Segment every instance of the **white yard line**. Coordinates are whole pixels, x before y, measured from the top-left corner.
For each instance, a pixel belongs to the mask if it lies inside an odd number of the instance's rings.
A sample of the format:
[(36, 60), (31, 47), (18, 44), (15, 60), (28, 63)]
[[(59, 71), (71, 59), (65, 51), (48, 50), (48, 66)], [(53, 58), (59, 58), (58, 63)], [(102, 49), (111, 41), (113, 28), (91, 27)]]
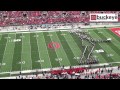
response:
[(32, 69), (32, 61), (31, 52), (31, 48), (30, 37), (30, 33), (29, 36), (29, 41), (28, 39), (30, 48), (30, 52), (31, 64), (31, 71)]
[[(65, 51), (61, 43), (61, 46), (65, 54), (66, 58), (67, 58), (70, 65), (71, 67), (71, 64)], [(56, 31), (55, 33), (56, 35), (60, 43), (62, 42), (59, 40), (59, 36), (58, 38)]]
[(104, 30), (105, 34), (107, 37), (111, 37), (116, 43), (114, 43), (113, 44), (120, 49), (120, 47), (118, 47), (120, 45), (118, 44), (117, 43), (120, 43), (119, 40), (118, 40), (113, 36), (105, 30), (105, 32)]
[[(22, 49), (21, 54), (23, 50), (23, 38), (21, 41), (22, 45)], [(21, 63), (22, 61), (22, 53), (21, 55)], [(22, 62), (21, 64), (21, 72), (22, 70)], [(23, 37), (23, 32), (22, 35)]]
[[(6, 50), (6, 48), (8, 44), (8, 38), (6, 38), (7, 40), (4, 52), (2, 61), (1, 65), (3, 63)], [(6, 37), (9, 37), (9, 33), (8, 36)], [(1, 66), (2, 68), (2, 65)]]
[[(109, 65), (109, 63), (105, 63), (103, 64), (99, 64), (96, 66), (103, 66), (104, 64)], [(26, 72), (28, 71), (32, 72), (30, 71), (36, 71), (34, 70), (27, 70)], [(109, 62), (112, 63), (120, 63), (120, 62)], [(49, 56), (47, 48), (46, 48), (48, 56)], [(82, 65), (84, 67), (89, 65)], [(5, 73), (11, 73), (9, 72), (2, 72)], [(48, 70), (46, 69), (42, 69), (42, 71), (44, 70)], [(14, 33), (11, 34), (15, 34), (15, 38), (16, 36), (16, 34)], [(32, 33), (34, 32), (30, 32), (28, 33)], [(24, 70), (21, 72), (25, 72)], [(15, 44), (14, 47), (15, 49)], [(50, 61), (50, 56), (49, 59)], [(11, 70), (12, 72), (12, 67)], [(42, 30), (41, 32), (43, 32)], [(54, 30), (53, 32), (55, 32)], [(66, 66), (65, 68), (67, 68)], [(2, 74), (1, 72), (0, 74)], [(8, 40), (7, 41), (8, 43)], [(30, 41), (30, 40), (29, 39), (29, 41)], [(6, 45), (7, 47), (7, 44)], [(46, 44), (45, 43), (45, 45), (46, 45)], [(5, 47), (5, 49), (6, 49), (6, 48)], [(50, 63), (51, 65), (51, 62)], [(12, 62), (12, 64), (13, 64), (13, 63)], [(51, 66), (52, 68), (52, 65)], [(78, 67), (79, 67), (79, 66), (78, 65)], [(80, 65), (80, 67), (81, 67), (81, 66)], [(18, 72), (19, 72), (19, 71), (18, 70)]]
[(64, 31), (68, 31), (70, 29), (66, 30), (53, 30), (49, 31), (45, 30), (47, 31), (42, 30), (32, 31), (24, 31), (26, 32), (23, 31), (19, 32), (21, 31), (15, 32), (0, 32), (1, 34), (4, 33), (14, 34), (17, 33), (32, 33), (41, 32), (39, 33), (44, 32), (53, 32)]
[[(109, 48), (111, 48), (112, 52), (116, 53), (116, 55), (120, 56), (112, 49), (109, 45)], [(96, 36), (100, 39), (102, 38), (98, 35), (97, 34), (96, 32), (93, 33), (97, 35)], [(104, 47), (99, 44), (101, 43), (98, 43), (101, 48), (102, 48)], [(110, 58), (114, 60), (112, 57)], [(109, 51), (104, 50), (107, 52)], [(103, 28), (103, 30), (104, 30), (104, 29)]]
[[(119, 56), (118, 53), (117, 53), (113, 50), (114, 49), (110, 47), (111, 46), (105, 45), (107, 46), (110, 48), (111, 48), (111, 49), (110, 53), (112, 51), (113, 52), (117, 55)], [(98, 43), (100, 47), (104, 49), (103, 46), (104, 45), (102, 45), (99, 43)], [(102, 38), (98, 35), (97, 35), (96, 31), (95, 33), (101, 40)], [(105, 48), (105, 52), (108, 53), (108, 50), (107, 52)], [(112, 56), (111, 58), (113, 60), (114, 60)]]
[[(112, 52), (117, 53), (115, 54), (119, 56), (119, 54), (111, 47), (109, 46), (109, 48), (111, 48)], [(103, 36), (107, 38), (104, 34)], [(114, 43), (112, 44), (116, 46)], [(99, 37), (101, 38), (100, 35)], [(117, 48), (119, 49), (118, 46)], [(105, 30), (104, 28), (103, 30)], [(108, 34), (109, 34), (109, 33), (108, 32)]]
[[(44, 35), (43, 36), (44, 40), (46, 49), (46, 52), (49, 58), (49, 62), (51, 66), (52, 69), (52, 64), (51, 63), (49, 54), (47, 48), (45, 40)], [(43, 33), (42, 32), (42, 34), (43, 34)]]
[[(57, 56), (57, 58), (59, 58), (57, 52), (55, 50), (55, 52)], [(61, 66), (62, 66), (59, 60), (58, 61), (60, 65)], [(53, 42), (52, 38), (50, 36), (51, 41)], [(49, 34), (50, 34), (50, 33), (49, 32)], [(55, 48), (54, 47), (54, 49), (55, 49)]]
[[(41, 61), (40, 53), (40, 49), (38, 45), (37, 33), (35, 33), (36, 35), (37, 46), (38, 48), (39, 58)], [(41, 62), (39, 63), (41, 66), (42, 69), (42, 65)], [(39, 38), (39, 35), (38, 36)]]
[[(102, 55), (100, 53), (100, 56), (104, 59), (105, 63), (106, 61)], [(98, 36), (100, 40), (101, 38), (94, 32), (93, 33), (97, 35), (97, 38)], [(98, 43), (100, 46), (100, 47), (102, 46)], [(91, 36), (91, 35), (90, 34), (90, 36)], [(92, 38), (93, 38), (93, 37), (92, 36)]]
[[(13, 67), (13, 62), (14, 50), (13, 50), (12, 61), (12, 65)], [(15, 49), (15, 42), (13, 42), (14, 44), (14, 48), (13, 49)], [(12, 72), (12, 66), (11, 68), (10, 72)], [(14, 34), (15, 36), (15, 40), (16, 38), (16, 34)], [(11, 77), (11, 74), (10, 75)]]
[[(75, 57), (77, 56), (75, 54), (74, 51), (72, 51), (72, 50), (69, 44), (68, 44)], [(65, 37), (64, 35), (63, 35), (67, 43), (68, 43), (68, 42)], [(77, 61), (79, 64), (78, 58)], [(74, 40), (71, 36), (70, 37)], [(76, 42), (75, 43), (77, 46)], [(78, 48), (79, 48), (79, 47), (78, 46)]]

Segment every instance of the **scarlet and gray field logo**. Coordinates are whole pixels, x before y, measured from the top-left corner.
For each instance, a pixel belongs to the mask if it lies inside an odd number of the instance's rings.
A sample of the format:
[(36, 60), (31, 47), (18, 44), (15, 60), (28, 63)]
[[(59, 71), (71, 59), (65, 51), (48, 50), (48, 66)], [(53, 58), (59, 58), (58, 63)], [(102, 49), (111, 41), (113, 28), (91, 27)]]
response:
[(53, 49), (59, 49), (60, 48), (60, 44), (57, 42), (51, 42), (48, 44), (48, 48)]
[(104, 14), (90, 14), (90, 22), (118, 22), (118, 14), (112, 14), (108, 13), (110, 14), (106, 14), (102, 13)]

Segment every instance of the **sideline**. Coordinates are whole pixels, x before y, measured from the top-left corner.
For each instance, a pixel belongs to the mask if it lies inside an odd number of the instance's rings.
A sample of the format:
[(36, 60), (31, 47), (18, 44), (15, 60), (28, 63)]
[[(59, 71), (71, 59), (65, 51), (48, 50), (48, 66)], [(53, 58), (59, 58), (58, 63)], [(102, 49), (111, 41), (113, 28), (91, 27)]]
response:
[[(21, 71), (22, 74), (27, 73), (25, 74), (29, 73), (27, 74), (38, 71), (39, 72), (46, 71), (50, 72), (48, 71), (55, 70), (60, 70), (61, 68), (62, 67), (57, 67), (55, 68), (51, 68), (53, 69), (49, 68), (43, 69), (29, 70), (25, 70)], [(72, 68), (82, 68), (82, 67), (86, 68), (92, 66), (90, 67), (102, 66), (106, 65), (107, 66), (114, 63), (120, 63), (120, 62), (111, 62), (109, 63), (104, 63), (91, 65), (84, 65), (72, 66)], [(8, 73), (13, 75), (16, 74), (20, 74), (20, 71), (15, 71), (11, 72), (4, 72), (0, 73), (1, 74), (8, 74)], [(70, 67), (71, 66), (68, 66), (64, 67), (64, 69), (69, 69)], [(11, 78), (9, 77), (0, 77), (0, 79), (5, 78)], [(17, 76), (12, 76), (15, 77)]]

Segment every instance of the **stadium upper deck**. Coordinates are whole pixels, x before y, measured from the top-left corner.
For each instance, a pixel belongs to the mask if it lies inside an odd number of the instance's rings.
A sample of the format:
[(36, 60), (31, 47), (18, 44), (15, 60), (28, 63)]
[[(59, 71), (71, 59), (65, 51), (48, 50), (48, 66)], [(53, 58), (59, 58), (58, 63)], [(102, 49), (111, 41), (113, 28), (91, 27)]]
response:
[[(18, 25), (24, 25), (39, 24), (45, 24), (60, 23), (77, 23), (81, 22), (85, 23), (86, 21), (88, 24), (89, 20), (89, 13), (120, 13), (119, 11), (0, 11), (0, 26)], [(120, 22), (120, 17), (119, 20)]]

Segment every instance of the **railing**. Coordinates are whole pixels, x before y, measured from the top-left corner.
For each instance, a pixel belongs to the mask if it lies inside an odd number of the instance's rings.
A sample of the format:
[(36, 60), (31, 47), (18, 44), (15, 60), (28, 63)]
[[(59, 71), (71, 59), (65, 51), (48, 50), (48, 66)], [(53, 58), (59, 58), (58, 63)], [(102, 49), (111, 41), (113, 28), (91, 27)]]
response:
[(89, 23), (89, 25), (84, 25), (84, 23), (66, 23), (62, 24), (49, 24), (35, 25), (30, 25), (16, 26), (12, 26), (0, 27), (0, 32), (14, 32), (25, 31), (29, 31), (44, 30), (50, 30), (65, 29), (69, 29), (67, 30), (72, 29), (87, 28), (103, 27), (113, 27), (120, 26), (120, 23)]

